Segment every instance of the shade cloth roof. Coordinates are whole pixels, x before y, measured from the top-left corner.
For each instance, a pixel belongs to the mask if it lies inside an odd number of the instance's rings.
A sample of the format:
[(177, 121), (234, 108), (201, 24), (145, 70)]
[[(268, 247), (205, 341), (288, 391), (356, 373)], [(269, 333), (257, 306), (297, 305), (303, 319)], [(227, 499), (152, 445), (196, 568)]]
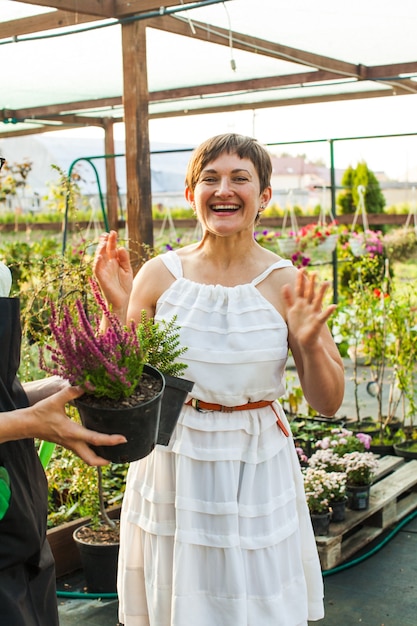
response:
[(125, 19), (146, 19), (146, 40), (150, 119), (200, 113), (261, 108), (313, 102), (417, 94), (417, 48), (415, 42), (417, 27), (417, 5), (415, 0), (366, 0), (353, 0), (347, 5), (328, 0), (236, 0), (200, 2), (166, 1), (162, 10), (155, 0), (82, 0), (67, 0), (33, 3), (0, 0), (0, 61), (2, 70), (0, 104), (0, 138), (17, 134), (88, 125), (102, 125), (106, 117), (123, 120), (123, 68), (121, 22)]

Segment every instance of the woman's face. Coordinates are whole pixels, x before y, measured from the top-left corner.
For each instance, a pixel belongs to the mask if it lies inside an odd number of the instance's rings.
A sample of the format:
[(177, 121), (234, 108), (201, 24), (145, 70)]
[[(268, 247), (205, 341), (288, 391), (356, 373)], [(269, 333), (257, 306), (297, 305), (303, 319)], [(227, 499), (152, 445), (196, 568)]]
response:
[(248, 229), (253, 230), (257, 215), (261, 208), (267, 204), (271, 196), (271, 188), (269, 187), (261, 193), (259, 177), (253, 164), (249, 159), (242, 159), (236, 154), (225, 153), (205, 166), (200, 175), (194, 190), (186, 189), (186, 199), (195, 206), (197, 216), (203, 227), (214, 233), (221, 235), (233, 234)]

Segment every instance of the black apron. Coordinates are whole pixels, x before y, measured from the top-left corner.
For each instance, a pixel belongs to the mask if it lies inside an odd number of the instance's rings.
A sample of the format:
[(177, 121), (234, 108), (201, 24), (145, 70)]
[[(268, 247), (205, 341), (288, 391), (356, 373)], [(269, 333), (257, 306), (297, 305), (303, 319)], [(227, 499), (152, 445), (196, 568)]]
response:
[[(11, 497), (8, 509), (0, 521), (0, 626), (58, 626), (54, 560), (46, 536), (48, 500), (47, 481), (32, 438), (0, 444), (0, 467), (6, 468), (10, 481)], [(28, 406), (28, 399), (16, 375), (19, 366), (21, 338), (19, 300), (12, 298), (0, 298), (0, 420), (2, 412)]]

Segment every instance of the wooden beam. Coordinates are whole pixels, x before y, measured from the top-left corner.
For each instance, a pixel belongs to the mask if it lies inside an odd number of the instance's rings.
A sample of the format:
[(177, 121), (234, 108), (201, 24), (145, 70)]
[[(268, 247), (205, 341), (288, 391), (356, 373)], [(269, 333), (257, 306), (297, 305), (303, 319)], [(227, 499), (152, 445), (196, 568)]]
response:
[(60, 123), (67, 124), (72, 124), (75, 126), (98, 126), (102, 127), (104, 124), (104, 119), (109, 119), (111, 118), (94, 117), (90, 117), (79, 115), (66, 114), (61, 116), (55, 115), (48, 116), (48, 115), (36, 117), (35, 116), (31, 116), (24, 118), (17, 118), (19, 122), (21, 121), (28, 122), (32, 121), (50, 123), (55, 126), (58, 131)]
[[(233, 93), (237, 91), (272, 89), (286, 86), (306, 84), (314, 82), (323, 82), (337, 79), (339, 75), (319, 70), (314, 72), (307, 72), (288, 75), (283, 75), (223, 83), (207, 84), (163, 90), (149, 93), (149, 101), (154, 102), (178, 100), (185, 98), (224, 93)], [(0, 111), (0, 120), (9, 118), (22, 119), (46, 119), (55, 115), (57, 120), (70, 119), (70, 115), (64, 115), (65, 111), (78, 111), (111, 107), (121, 107), (123, 103), (122, 97), (100, 99), (57, 104), (16, 110), (6, 110)], [(92, 119), (103, 120), (96, 117)]]
[(52, 104), (13, 110), (9, 109), (0, 110), (0, 120), (12, 117), (20, 118), (38, 117), (42, 117), (50, 115), (59, 115), (67, 111), (74, 112), (79, 112), (84, 110), (88, 110), (104, 108), (110, 108), (120, 106), (123, 104), (122, 96), (97, 99), (91, 99), (83, 101), (68, 102)]
[(174, 6), (184, 6), (196, 3), (192, 0), (166, 0), (162, 3), (157, 0), (115, 0), (115, 16), (121, 18), (133, 15), (137, 15), (154, 11), (158, 11)]
[(187, 87), (182, 87), (154, 92), (150, 92), (150, 101), (155, 102), (177, 100), (184, 98), (195, 97), (217, 94), (231, 94), (241, 91), (259, 91), (294, 85), (300, 85), (316, 82), (323, 82), (340, 79), (339, 75), (334, 73), (317, 70), (319, 71), (297, 73), (289, 75), (281, 75), (220, 83), (199, 85)]
[(81, 14), (78, 15), (70, 12), (60, 11), (54, 11), (52, 12), (8, 21), (4, 22), (0, 22), (0, 39), (6, 39), (39, 32), (52, 30), (64, 27), (73, 26), (96, 21), (98, 17)]
[[(58, 130), (56, 126), (41, 126), (34, 128), (10, 131), (4, 131), (0, 132), (0, 139), (8, 138), (12, 138), (22, 136), (27, 136), (35, 134), (39, 134)], [(59, 127), (59, 130), (70, 130), (75, 128), (79, 128), (79, 125), (63, 125)]]
[(151, 181), (148, 111), (149, 107), (149, 98), (147, 76), (146, 37), (146, 28), (144, 22), (140, 21), (122, 25), (124, 100), (126, 152), (127, 202), (127, 228), (132, 266), (135, 273), (144, 261), (146, 246), (153, 247), (153, 235)]
[(410, 62), (398, 63), (388, 65), (368, 66), (367, 69), (366, 78), (370, 79), (387, 80), (398, 79), (401, 74), (417, 74), (417, 61)]
[(179, 117), (183, 117), (187, 116), (240, 111), (293, 106), (304, 104), (353, 100), (393, 96), (411, 95), (404, 93), (395, 94), (392, 89), (388, 90), (380, 90), (361, 92), (357, 92), (349, 94), (331, 94), (319, 96), (313, 96), (270, 100), (253, 103), (234, 103), (226, 105), (200, 107), (197, 109), (185, 109), (174, 111), (151, 113), (149, 119), (158, 119)]
[(28, 2), (25, 0), (17, 0), (15, 1), (33, 5), (54, 8), (60, 10), (69, 11), (78, 14), (88, 14), (102, 17), (111, 17), (114, 15), (115, 7), (115, 0), (82, 0), (82, 3), (78, 0), (37, 0)]
[[(161, 4), (154, 0), (107, 0), (103, 1), (99, 0), (69, 0), (61, 2), (47, 0), (39, 2), (29, 2), (34, 5), (54, 7), (58, 10), (42, 14), (6, 21), (0, 22), (0, 39), (5, 39), (43, 31), (53, 30), (64, 27), (74, 26), (110, 18), (119, 19), (133, 15), (159, 10)], [(179, 0), (164, 0), (163, 6), (166, 8), (180, 4)], [(16, 0), (25, 3), (24, 0)]]

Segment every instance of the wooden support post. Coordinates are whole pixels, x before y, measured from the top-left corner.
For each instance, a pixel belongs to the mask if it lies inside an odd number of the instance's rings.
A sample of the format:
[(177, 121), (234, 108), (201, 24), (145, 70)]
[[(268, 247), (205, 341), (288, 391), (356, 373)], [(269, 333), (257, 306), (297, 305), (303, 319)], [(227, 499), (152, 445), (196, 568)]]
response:
[[(116, 175), (115, 158), (105, 158), (106, 184), (106, 191), (107, 209), (109, 228), (117, 231), (118, 227), (118, 199)], [(106, 118), (104, 123), (105, 137), (105, 154), (113, 154), (115, 153), (113, 128), (114, 124), (110, 118)]]
[(124, 94), (123, 99), (125, 116), (126, 148), (127, 202), (126, 212), (127, 229), (132, 266), (135, 273), (144, 261), (146, 246), (153, 246), (153, 233), (151, 183), (149, 134), (148, 122), (149, 118), (148, 110), (149, 102), (147, 75), (146, 38), (146, 28), (143, 20), (122, 25), (123, 66), (124, 76)]

